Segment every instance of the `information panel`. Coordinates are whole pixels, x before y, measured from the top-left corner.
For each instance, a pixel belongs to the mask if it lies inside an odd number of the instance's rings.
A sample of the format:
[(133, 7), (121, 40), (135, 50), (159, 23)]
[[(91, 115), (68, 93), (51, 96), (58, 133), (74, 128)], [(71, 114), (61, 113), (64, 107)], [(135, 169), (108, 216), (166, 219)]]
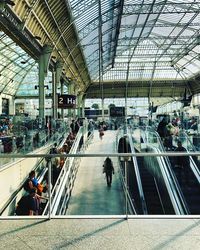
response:
[(75, 109), (76, 107), (76, 96), (74, 95), (58, 95), (58, 108), (67, 109)]

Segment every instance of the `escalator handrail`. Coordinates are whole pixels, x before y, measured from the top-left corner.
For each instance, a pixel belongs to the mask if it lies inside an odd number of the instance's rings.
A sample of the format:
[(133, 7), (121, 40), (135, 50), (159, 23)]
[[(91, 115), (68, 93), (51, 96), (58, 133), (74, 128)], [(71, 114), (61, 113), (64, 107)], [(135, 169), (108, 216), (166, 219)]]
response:
[[(73, 166), (74, 157), (68, 157), (70, 158), (66, 158), (65, 164), (64, 163), (63, 169), (67, 168), (62, 176), (60, 172), (60, 174), (53, 189), (51, 194), (53, 198), (52, 201), (52, 209), (51, 213), (55, 215), (61, 198), (67, 180), (68, 180), (70, 173), (71, 169)], [(82, 135), (82, 128), (80, 128), (78, 133), (77, 134), (73, 144), (70, 150), (69, 154), (73, 154), (77, 153), (78, 148)], [(59, 181), (60, 181), (58, 188), (56, 188)], [(68, 166), (66, 166), (67, 162), (68, 164)]]
[[(130, 195), (126, 186), (125, 179), (123, 176), (123, 174), (121, 168), (120, 166), (119, 169), (119, 174), (121, 182), (122, 182), (123, 190), (126, 196), (126, 192), (127, 194), (128, 201), (132, 211), (136, 216), (137, 214), (137, 212), (133, 203)], [(120, 165), (119, 158), (118, 160), (118, 164)]]
[[(13, 193), (4, 206), (0, 211), (0, 215), (2, 214), (13, 200), (16, 199), (19, 193), (23, 188), (23, 185), (25, 180), (24, 179), (21, 183), (19, 188)], [(34, 169), (34, 171), (38, 172), (37, 171), (37, 170), (40, 166), (41, 162), (45, 159), (43, 158), (41, 158), (37, 163), (37, 164)], [(41, 148), (46, 148), (48, 152), (49, 150), (53, 145), (53, 143), (46, 143), (48, 144), (44, 146)], [(44, 176), (44, 172), (45, 171), (47, 171), (46, 166), (45, 169), (46, 170), (42, 171), (41, 175), (38, 176), (37, 179), (38, 177), (41, 181), (41, 176), (42, 175), (43, 177)], [(33, 152), (29, 153), (27, 154), (33, 154), (31, 153)], [(38, 150), (37, 148), (36, 150)]]
[[(142, 185), (141, 178), (138, 165), (137, 160), (135, 156), (132, 156), (132, 159), (134, 167), (137, 183), (138, 188), (141, 202), (142, 206), (143, 215), (144, 214), (148, 214), (146, 202), (144, 194)], [(133, 144), (132, 137), (130, 133), (130, 131), (128, 128), (128, 137), (130, 145), (131, 151), (131, 153), (135, 153), (135, 150)]]
[[(169, 168), (168, 168), (164, 158), (163, 156), (158, 156), (156, 157), (160, 163), (159, 165), (162, 173), (163, 178), (171, 200), (172, 202), (172, 204), (176, 213), (177, 214), (182, 215), (187, 214), (189, 213), (187, 207), (187, 206), (183, 199), (181, 199), (182, 197), (181, 193), (175, 180), (169, 171)], [(152, 147), (156, 153), (160, 153), (160, 151), (158, 148), (154, 147)]]
[[(196, 179), (200, 185), (200, 171), (195, 162), (193, 158), (191, 157), (193, 156), (189, 156), (190, 162), (190, 167), (193, 172), (193, 173), (196, 178)], [(185, 137), (188, 142), (189, 142), (192, 149), (192, 151), (194, 151), (195, 153), (196, 149), (195, 146), (193, 144), (185, 131), (181, 130), (183, 131), (181, 131), (182, 133)], [(190, 152), (188, 148), (186, 146), (186, 150), (188, 154)]]
[[(130, 195), (128, 191), (128, 189), (126, 185), (125, 178), (123, 175), (121, 168), (120, 166), (119, 168), (119, 176), (122, 183), (123, 189), (125, 196), (127, 193), (127, 198), (130, 206), (133, 213), (137, 215), (137, 212), (135, 207), (133, 203)], [(118, 129), (116, 137), (116, 151), (118, 151), (118, 146), (120, 138), (124, 136), (124, 129), (120, 128), (122, 129)], [(119, 158), (118, 161), (119, 165), (120, 165)]]

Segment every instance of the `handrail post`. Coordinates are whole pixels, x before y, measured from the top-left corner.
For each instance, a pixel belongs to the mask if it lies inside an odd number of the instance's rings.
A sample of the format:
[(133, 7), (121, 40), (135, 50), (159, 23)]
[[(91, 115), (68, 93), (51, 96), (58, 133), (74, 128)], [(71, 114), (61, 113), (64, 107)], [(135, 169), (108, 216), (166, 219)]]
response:
[(124, 156), (126, 157), (122, 157), (124, 161), (125, 165), (125, 191), (126, 189), (125, 198), (125, 207), (126, 219), (128, 219), (128, 170), (127, 172), (128, 168), (128, 161), (130, 161), (130, 157), (128, 156)]
[(49, 201), (49, 220), (51, 220), (51, 171), (52, 163), (51, 158), (48, 162), (48, 187)]
[(125, 205), (126, 219), (128, 219), (128, 188), (127, 173), (127, 164), (128, 162), (125, 158), (125, 184), (126, 188), (125, 201)]

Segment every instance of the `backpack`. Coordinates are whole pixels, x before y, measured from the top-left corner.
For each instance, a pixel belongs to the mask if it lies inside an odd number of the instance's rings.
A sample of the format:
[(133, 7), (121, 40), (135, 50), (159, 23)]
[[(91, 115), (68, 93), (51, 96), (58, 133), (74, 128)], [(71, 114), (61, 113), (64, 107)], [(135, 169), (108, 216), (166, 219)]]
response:
[(29, 185), (30, 178), (28, 178), (25, 182), (23, 186), (23, 187), (25, 190), (25, 191), (29, 192), (30, 188)]

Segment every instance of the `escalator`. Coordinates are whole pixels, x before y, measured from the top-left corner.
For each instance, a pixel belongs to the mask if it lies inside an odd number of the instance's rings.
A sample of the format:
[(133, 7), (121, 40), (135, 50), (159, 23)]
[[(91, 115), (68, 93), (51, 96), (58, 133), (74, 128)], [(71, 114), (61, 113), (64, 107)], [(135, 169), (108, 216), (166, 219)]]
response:
[[(148, 214), (188, 214), (188, 210), (184, 199), (179, 187), (175, 176), (168, 166), (168, 164), (163, 156), (148, 156), (143, 157), (136, 157), (136, 161), (133, 165), (138, 164), (139, 174), (146, 203)], [(132, 139), (132, 143), (137, 145), (138, 150), (138, 142), (140, 142), (140, 152), (159, 153), (161, 152), (157, 146), (157, 142), (153, 138), (152, 143), (149, 143), (149, 136), (143, 129), (140, 133), (134, 133), (136, 134), (141, 134), (141, 139), (137, 140)], [(132, 151), (133, 152), (137, 150), (131, 145)], [(131, 134), (134, 135), (134, 134), (131, 130)]]
[[(165, 164), (160, 158), (157, 163), (156, 158), (148, 157), (151, 159), (144, 160), (144, 157), (138, 157), (132, 156), (132, 158), (128, 163), (128, 172), (127, 170), (128, 181), (127, 179), (129, 193), (132, 200), (136, 208), (137, 214), (178, 214), (182, 213), (182, 209), (179, 207), (180, 205), (175, 193), (170, 187), (168, 177), (164, 167), (159, 165)], [(132, 141), (132, 138), (129, 134), (128, 139), (120, 141), (126, 143), (126, 147), (122, 146), (118, 146), (118, 151), (121, 153), (123, 148), (126, 153), (130, 152), (135, 153)], [(150, 168), (147, 162), (149, 162), (155, 165), (156, 173), (149, 171)], [(124, 174), (124, 164), (122, 160), (121, 166)]]
[[(191, 156), (187, 156), (189, 157), (190, 165), (187, 170), (188, 171), (185, 171), (179, 167), (176, 166), (176, 157), (172, 156), (168, 157), (168, 156), (163, 157), (163, 158), (169, 171), (171, 171), (173, 176), (174, 176), (178, 188), (187, 209), (187, 214), (200, 214), (200, 173), (198, 165), (199, 165), (197, 158)], [(176, 148), (177, 141), (181, 141), (187, 152), (188, 153), (192, 151), (193, 151), (194, 153), (195, 149), (193, 145), (184, 131), (181, 131), (178, 138), (176, 136), (176, 142), (174, 139), (173, 144), (173, 148)], [(154, 141), (156, 140), (157, 147), (162, 151), (160, 152), (167, 152), (165, 149), (159, 136), (156, 131), (152, 132), (152, 130), (147, 137), (154, 137)], [(189, 183), (186, 182), (186, 175), (188, 175)], [(151, 142), (153, 141), (152, 139)]]
[[(198, 179), (192, 170), (192, 168), (188, 166), (188, 170), (189, 178), (188, 176), (189, 182), (190, 183), (187, 183), (184, 172), (184, 169), (181, 169), (177, 167), (175, 167), (175, 161), (174, 157), (169, 157), (170, 159), (171, 165), (173, 170), (175, 174), (185, 199), (190, 212), (190, 214), (200, 214), (200, 185)], [(190, 166), (195, 165), (195, 163), (192, 158), (191, 156), (190, 158)]]
[(144, 158), (142, 157), (137, 157), (137, 160), (139, 167), (141, 179), (142, 184), (146, 202), (148, 214), (154, 214), (158, 215), (166, 213), (165, 212), (160, 199), (156, 184), (156, 180), (155, 179), (149, 171), (145, 168), (144, 163)]
[[(3, 216), (9, 216), (14, 215), (16, 206), (18, 202), (25, 193), (23, 186), (24, 186), (24, 183), (21, 183), (20, 187), (14, 192), (12, 194), (6, 203), (0, 210), (0, 215)], [(37, 165), (36, 165), (34, 169), (36, 172), (36, 176), (37, 178), (39, 183), (42, 184), (44, 180), (45, 184), (48, 173), (47, 162), (45, 158), (41, 158)], [(52, 196), (54, 195), (55, 197), (55, 193), (57, 189), (62, 183), (61, 184), (62, 177), (63, 177), (69, 162), (71, 161), (72, 163), (70, 164), (74, 165), (73, 164), (72, 158), (66, 158), (65, 164), (66, 166), (62, 168), (58, 177), (56, 183), (52, 188), (51, 192), (53, 193)], [(80, 141), (81, 143), (82, 133), (82, 129), (80, 129), (80, 131), (77, 135), (73, 145), (72, 145), (71, 149), (74, 152), (79, 149)], [(59, 149), (60, 148), (64, 145), (65, 141), (66, 138), (64, 138), (59, 145)], [(46, 205), (45, 211), (47, 211), (47, 207)], [(47, 204), (48, 206), (48, 201)]]

